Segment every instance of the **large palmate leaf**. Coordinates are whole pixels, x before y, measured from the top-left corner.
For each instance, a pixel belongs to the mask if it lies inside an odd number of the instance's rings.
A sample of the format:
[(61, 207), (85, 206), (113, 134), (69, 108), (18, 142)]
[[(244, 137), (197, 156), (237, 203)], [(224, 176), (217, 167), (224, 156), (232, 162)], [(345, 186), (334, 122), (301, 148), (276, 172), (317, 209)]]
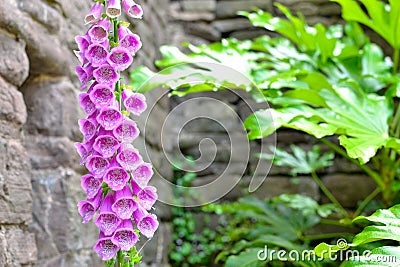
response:
[(274, 165), (281, 166), (286, 166), (291, 168), (290, 174), (294, 175), (301, 174), (309, 174), (323, 168), (331, 166), (334, 156), (334, 152), (328, 152), (321, 155), (320, 149), (317, 145), (312, 147), (308, 152), (299, 147), (295, 145), (290, 146), (292, 153), (287, 152), (283, 149), (277, 148), (275, 151), (274, 155), (268, 154), (260, 154), (260, 158), (272, 160)]
[(342, 6), (342, 15), (345, 20), (352, 21), (356, 21), (365, 25), (371, 28), (386, 40), (390, 45), (396, 49), (400, 49), (400, 1), (396, 0), (389, 0), (389, 6), (382, 1), (376, 0), (360, 0), (366, 9), (366, 13), (356, 0), (331, 0), (338, 3)]

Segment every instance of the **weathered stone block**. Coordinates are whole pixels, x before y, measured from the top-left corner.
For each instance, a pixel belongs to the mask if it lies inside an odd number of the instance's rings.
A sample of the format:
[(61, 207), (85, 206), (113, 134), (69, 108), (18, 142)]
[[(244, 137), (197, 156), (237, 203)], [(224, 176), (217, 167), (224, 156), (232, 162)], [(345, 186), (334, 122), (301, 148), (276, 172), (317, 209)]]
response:
[(0, 29), (0, 76), (2, 76), (9, 82), (14, 85), (18, 86), (22, 85), (28, 76), (29, 72), (29, 62), (28, 57), (25, 51), (25, 44), (24, 40), (18, 39), (14, 36)]
[(247, 18), (235, 18), (233, 19), (218, 20), (211, 23), (212, 28), (213, 27), (220, 32), (224, 33), (229, 32), (246, 29), (253, 27)]
[(7, 224), (18, 224), (29, 223), (32, 217), (31, 210), (32, 206), (31, 189), (30, 179), (28, 174), (30, 167), (26, 152), (25, 150), (19, 142), (15, 140), (9, 140), (7, 141), (0, 141), (0, 151), (3, 156), (3, 160), (0, 164), (0, 223)]
[(0, 134), (2, 134), (15, 138), (20, 135), (20, 131), (27, 118), (27, 113), (25, 104), (21, 92), (17, 91), (15, 87), (7, 82), (0, 76), (0, 127)]
[(216, 10), (217, 16), (218, 18), (225, 17), (234, 17), (236, 16), (238, 11), (251, 11), (253, 7), (257, 7), (264, 10), (268, 11), (272, 11), (272, 2), (269, 0), (245, 0), (233, 1), (229, 1), (223, 0), (225, 1), (218, 1), (217, 4)]
[(181, 4), (183, 9), (189, 11), (201, 12), (202, 11), (215, 11), (216, 7), (216, 0), (183, 0)]
[[(281, 194), (300, 194), (308, 196), (313, 198), (318, 201), (320, 198), (319, 187), (311, 178), (305, 177), (287, 178), (289, 177), (267, 177), (266, 179), (265, 180), (263, 176), (259, 177), (254, 177), (256, 184), (261, 183), (260, 187), (256, 191), (250, 194), (253, 194), (261, 199), (270, 198), (277, 196)], [(245, 190), (248, 190), (248, 186), (250, 181), (250, 177), (247, 177), (243, 184)]]
[(33, 168), (36, 169), (57, 168), (61, 166), (65, 167), (78, 165), (80, 160), (72, 141), (66, 137), (52, 137), (36, 135), (28, 135), (25, 139), (25, 145), (29, 154), (30, 160)]
[(369, 177), (364, 175), (338, 174), (331, 174), (333, 175), (328, 175), (322, 178), (322, 180), (325, 185), (343, 206), (347, 208), (353, 208), (357, 206), (358, 201), (365, 199), (376, 187), (376, 185), (373, 180)]
[(0, 262), (1, 266), (11, 267), (24, 266), (33, 264), (36, 260), (37, 256), (37, 250), (35, 244), (35, 239), (34, 235), (15, 226), (0, 226), (0, 247), (1, 251), (0, 255)]
[(65, 78), (54, 78), (43, 76), (38, 77), (28, 81), (21, 90), (23, 92), (25, 101), (28, 109), (28, 120), (26, 126), (27, 131), (32, 134), (39, 133), (51, 136), (66, 136), (72, 139), (79, 140), (81, 137), (77, 124), (79, 113), (78, 99), (73, 86), (70, 81)]

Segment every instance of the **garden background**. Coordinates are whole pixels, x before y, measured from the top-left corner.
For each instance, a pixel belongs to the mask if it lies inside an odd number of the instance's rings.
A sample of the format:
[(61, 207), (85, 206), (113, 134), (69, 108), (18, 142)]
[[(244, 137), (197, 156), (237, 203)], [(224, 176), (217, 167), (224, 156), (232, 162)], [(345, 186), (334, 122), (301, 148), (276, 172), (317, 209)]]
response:
[[(73, 37), (84, 31), (82, 20), (90, 8), (91, 2), (78, 0), (62, 1), (18, 0), (0, 0), (0, 232), (0, 266), (101, 266), (101, 261), (92, 250), (98, 234), (92, 224), (82, 224), (76, 206), (77, 201), (84, 198), (80, 185), (80, 177), (85, 170), (77, 164), (79, 160), (73, 144), (82, 138), (76, 121), (83, 116), (77, 101), (79, 84), (75, 72), (76, 59), (72, 51), (77, 48)], [(158, 0), (142, 0), (141, 4), (145, 13), (144, 19), (136, 24), (136, 30), (142, 38), (143, 48), (137, 56), (134, 67), (145, 65), (155, 70), (154, 61), (160, 58), (159, 47), (165, 44), (179, 45), (183, 42), (189, 42), (196, 45), (205, 44), (228, 37), (247, 39), (270, 33), (259, 28), (253, 28), (248, 20), (237, 15), (237, 11), (248, 10), (255, 6), (279, 16), (283, 15), (272, 2), (278, 2), (304, 14), (310, 24), (321, 22), (326, 25), (340, 22), (340, 5), (324, 0), (283, 0), (279, 1), (261, 0), (182, 0), (178, 1)], [(192, 185), (206, 184), (215, 179), (228, 164), (230, 145), (226, 143), (226, 132), (217, 124), (203, 119), (185, 127), (180, 134), (179, 147), (172, 142), (160, 142), (160, 127), (170, 111), (185, 99), (165, 96), (159, 99), (166, 90), (158, 89), (146, 93), (150, 107), (157, 102), (147, 126), (146, 136), (140, 136), (136, 146), (146, 148), (155, 169), (165, 178), (172, 180), (174, 175), (173, 167), (162, 151), (162, 147), (170, 153), (180, 150), (187, 156), (199, 157), (199, 141), (207, 137), (213, 139), (218, 148), (218, 156), (210, 167), (198, 174)], [(353, 208), (374, 189), (374, 182), (366, 176), (360, 174), (360, 170), (338, 156), (333, 165), (320, 173), (323, 182), (345, 208)], [(317, 184), (308, 176), (298, 177), (293, 184), (288, 168), (273, 166), (269, 173), (269, 177), (253, 195), (261, 199), (285, 193), (297, 193), (310, 196), (316, 200), (326, 202)], [(171, 207), (162, 203), (157, 203), (155, 212), (161, 220), (160, 227), (155, 236), (145, 247), (143, 252), (144, 262), (150, 266), (168, 266), (169, 246), (171, 242)], [(240, 96), (229, 91), (203, 94), (223, 101), (244, 120), (250, 113), (248, 102), (253, 108), (266, 107), (255, 103), (250, 96), (240, 91)], [(310, 137), (290, 130), (284, 130), (277, 133), (277, 145), (283, 148), (295, 143), (308, 151), (316, 141)], [(242, 132), (242, 123), (220, 107), (205, 104), (198, 106), (217, 116), (233, 134)], [(241, 196), (247, 187), (246, 175), (252, 175), (259, 159), (255, 158), (249, 161), (243, 181), (224, 198), (233, 201)], [(159, 179), (156, 174), (153, 180), (162, 199), (173, 198), (173, 191), (156, 185)], [(260, 152), (261, 141), (251, 141), (251, 152)], [(196, 112), (189, 109), (182, 111), (180, 121)], [(228, 173), (234, 177), (242, 173), (232, 166)], [(179, 129), (167, 128), (166, 135), (174, 136)], [(373, 41), (385, 45), (376, 34), (371, 33)], [(275, 141), (265, 137), (262, 142), (270, 144)], [(259, 170), (262, 177), (267, 172), (267, 168)], [(241, 149), (241, 143), (235, 143), (236, 149)]]

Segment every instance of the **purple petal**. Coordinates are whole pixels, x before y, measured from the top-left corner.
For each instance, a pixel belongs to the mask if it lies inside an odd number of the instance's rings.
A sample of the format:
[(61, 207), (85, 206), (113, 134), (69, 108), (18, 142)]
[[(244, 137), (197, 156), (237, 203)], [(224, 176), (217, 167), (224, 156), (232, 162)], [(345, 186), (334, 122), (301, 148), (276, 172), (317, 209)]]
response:
[(83, 219), (82, 223), (86, 223), (90, 221), (93, 217), (95, 213), (99, 207), (102, 195), (102, 193), (103, 192), (99, 191), (96, 196), (92, 199), (84, 200), (79, 202), (78, 205), (78, 211), (82, 217)]
[(129, 143), (133, 142), (139, 135), (140, 132), (135, 122), (127, 118), (125, 118), (121, 123), (121, 124), (116, 127), (113, 131), (114, 136), (120, 141), (122, 142)]
[(73, 145), (75, 145), (77, 152), (81, 158), (80, 164), (83, 165), (86, 161), (88, 157), (90, 154), (84, 145), (80, 143), (76, 143)]
[(90, 44), (90, 39), (88, 35), (83, 35), (85, 36), (76, 36), (75, 39), (76, 42), (80, 51), (85, 52)]
[(148, 238), (152, 238), (159, 225), (156, 215), (152, 214), (148, 214), (148, 215), (144, 217), (139, 221), (137, 225), (138, 229), (142, 234)]
[(158, 198), (157, 191), (155, 187), (151, 186), (148, 186), (139, 191), (137, 195), (138, 201), (141, 206), (147, 210), (150, 210)]
[(109, 165), (108, 161), (102, 157), (97, 155), (93, 155), (87, 158), (86, 166), (90, 173), (94, 175), (94, 176), (98, 178), (103, 176), (107, 170)]
[(96, 110), (96, 106), (95, 105), (90, 99), (89, 95), (86, 93), (81, 93), (79, 96), (79, 103), (82, 108), (88, 116), (92, 115)]
[(80, 130), (84, 136), (84, 139), (87, 141), (93, 138), (96, 133), (97, 129), (97, 126), (91, 121), (87, 119), (79, 119), (78, 122), (80, 129)]
[(129, 171), (133, 170), (134, 169), (142, 162), (142, 158), (138, 152), (137, 150), (132, 147), (128, 147), (124, 146), (120, 148), (120, 152), (117, 154), (116, 159), (119, 164), (124, 168)]
[(124, 187), (130, 178), (129, 174), (122, 168), (120, 167), (112, 167), (107, 170), (107, 171), (104, 176), (104, 182), (106, 182), (111, 189), (115, 191), (120, 190)]
[(85, 55), (85, 52), (81, 51), (73, 50), (75, 51), (73, 51), (75, 55), (78, 59), (81, 65), (82, 66), (88, 63), (89, 62)]
[(133, 60), (133, 59), (129, 52), (126, 48), (122, 47), (114, 47), (107, 56), (107, 60), (108, 62), (115, 70), (122, 71), (126, 69), (132, 64)]
[(112, 156), (118, 149), (120, 145), (118, 141), (112, 136), (108, 135), (101, 135), (96, 138), (93, 146), (94, 150), (100, 153), (103, 157), (108, 158)]
[(132, 222), (130, 219), (126, 219), (128, 220), (123, 220), (118, 228), (113, 235), (111, 240), (112, 242), (123, 250), (127, 251), (131, 249), (135, 244), (138, 240), (138, 235), (134, 232)]
[(105, 235), (111, 235), (117, 228), (121, 221), (112, 210), (111, 207), (114, 201), (113, 202), (113, 197), (111, 193), (108, 193), (108, 194), (101, 203), (99, 215), (95, 221), (95, 223)]
[(124, 219), (129, 219), (134, 211), (136, 210), (138, 206), (136, 202), (132, 196), (132, 193), (128, 185), (125, 185), (123, 189), (121, 190), (115, 191), (115, 193), (114, 197), (115, 201), (112, 206), (112, 210), (116, 213), (119, 218)]
[(93, 26), (89, 29), (88, 33), (92, 42), (95, 43), (101, 43), (107, 40), (108, 38), (108, 34), (111, 24), (111, 23), (108, 18), (104, 18), (104, 19), (100, 21), (96, 24), (92, 25)]
[(152, 165), (149, 163), (141, 163), (137, 168), (132, 171), (132, 180), (133, 180), (142, 188), (143, 188), (147, 185), (153, 174)]
[(92, 6), (92, 7), (88, 15), (86, 15), (84, 20), (85, 24), (94, 23), (100, 20), (102, 13), (102, 5), (99, 1)]
[(94, 198), (101, 188), (101, 180), (100, 180), (92, 175), (90, 174), (88, 174), (81, 177), (81, 185), (85, 192), (86, 192), (88, 200), (89, 199)]
[(102, 64), (104, 65), (100, 65), (95, 71), (94, 69), (93, 75), (98, 83), (112, 85), (118, 81), (119, 77), (119, 76), (115, 69), (109, 65), (107, 64)]
[(121, 47), (123, 47), (127, 49), (132, 55), (136, 54), (137, 51), (142, 47), (142, 43), (140, 38), (139, 36), (135, 34), (131, 34), (124, 37), (120, 42)]
[(145, 111), (147, 107), (145, 95), (138, 93), (134, 93), (130, 90), (125, 89), (122, 94), (122, 97), (124, 105), (127, 111), (131, 112), (134, 115), (138, 116), (143, 112)]
[(97, 120), (102, 127), (106, 130), (112, 130), (116, 128), (122, 121), (123, 120), (123, 116), (120, 111), (112, 108), (105, 108), (103, 109), (102, 109), (97, 117)]
[(115, 18), (121, 15), (121, 7), (120, 0), (109, 0), (108, 3), (106, 10), (106, 13), (109, 17), (114, 18)]
[(112, 242), (110, 237), (105, 236), (104, 233), (100, 233), (99, 239), (98, 240), (93, 248), (96, 253), (101, 257), (103, 261), (106, 261), (111, 259), (115, 256), (119, 249), (119, 247)]
[(103, 84), (98, 84), (93, 87), (93, 88), (90, 93), (89, 96), (93, 103), (99, 108), (103, 107), (110, 106), (112, 102), (115, 98), (112, 88), (110, 86)]
[(95, 67), (97, 67), (105, 63), (107, 59), (108, 52), (106, 47), (101, 44), (95, 43), (89, 46), (85, 54), (86, 57), (89, 62)]
[(124, 9), (128, 16), (135, 18), (141, 19), (143, 15), (143, 11), (140, 5), (136, 4), (133, 0), (124, 0), (122, 1)]

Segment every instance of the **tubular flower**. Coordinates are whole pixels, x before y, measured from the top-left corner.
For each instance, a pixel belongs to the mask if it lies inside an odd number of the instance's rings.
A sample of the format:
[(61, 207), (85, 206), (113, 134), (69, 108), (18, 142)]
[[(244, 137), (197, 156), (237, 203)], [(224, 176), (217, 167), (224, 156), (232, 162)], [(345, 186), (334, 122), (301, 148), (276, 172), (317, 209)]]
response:
[(131, 143), (138, 137), (140, 133), (137, 123), (129, 117), (129, 113), (138, 117), (147, 107), (145, 95), (132, 91), (122, 83), (121, 71), (125, 70), (132, 64), (134, 55), (142, 46), (140, 37), (129, 30), (126, 23), (118, 23), (121, 12), (121, 5), (129, 17), (141, 18), (143, 14), (142, 7), (131, 0), (110, 0), (108, 1), (96, 1), (85, 19), (85, 24), (91, 24), (86, 34), (75, 37), (78, 49), (74, 52), (80, 62), (76, 69), (77, 76), (81, 83), (81, 89), (86, 91), (79, 95), (78, 100), (80, 105), (87, 117), (78, 120), (79, 128), (83, 136), (83, 141), (75, 144), (76, 149), (81, 159), (80, 164), (85, 165), (88, 173), (81, 177), (81, 186), (86, 194), (86, 199), (78, 202), (78, 211), (82, 218), (82, 223), (88, 223), (93, 217), (95, 225), (99, 228), (99, 238), (93, 248), (104, 261), (135, 258), (131, 249), (137, 242), (140, 234), (148, 238), (152, 238), (159, 224), (155, 215), (150, 213), (158, 197), (156, 188), (148, 185), (153, 174), (152, 165), (143, 161), (139, 152)]

